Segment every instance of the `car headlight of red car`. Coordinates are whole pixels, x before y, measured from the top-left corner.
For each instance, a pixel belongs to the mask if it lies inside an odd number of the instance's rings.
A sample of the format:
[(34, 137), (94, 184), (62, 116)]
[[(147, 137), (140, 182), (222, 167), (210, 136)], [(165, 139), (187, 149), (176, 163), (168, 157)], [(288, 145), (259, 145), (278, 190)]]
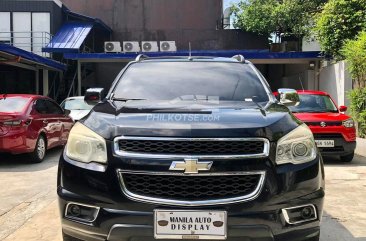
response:
[(353, 128), (355, 125), (354, 120), (351, 118), (348, 119), (342, 122), (342, 125), (347, 128)]

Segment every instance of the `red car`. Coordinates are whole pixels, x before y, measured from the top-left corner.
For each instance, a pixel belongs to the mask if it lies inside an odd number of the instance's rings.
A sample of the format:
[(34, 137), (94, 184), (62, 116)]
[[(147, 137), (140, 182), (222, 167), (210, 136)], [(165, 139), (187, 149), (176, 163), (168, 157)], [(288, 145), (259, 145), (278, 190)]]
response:
[(13, 154), (30, 153), (33, 162), (39, 162), (43, 161), (47, 150), (54, 147), (66, 144), (70, 129), (73, 125), (72, 119), (67, 116), (59, 105), (51, 99), (43, 96), (19, 94), (10, 94), (6, 95), (0, 95), (0, 152), (4, 152)]
[(296, 117), (308, 125), (312, 131), (317, 145), (323, 156), (339, 156), (343, 162), (351, 162), (354, 156), (354, 152), (356, 145), (356, 131), (354, 122), (352, 118), (344, 113), (347, 109), (346, 105), (338, 108), (333, 100), (328, 93), (319, 91), (302, 91), (302, 90), (298, 92), (300, 99), (300, 104), (297, 106), (289, 107)]

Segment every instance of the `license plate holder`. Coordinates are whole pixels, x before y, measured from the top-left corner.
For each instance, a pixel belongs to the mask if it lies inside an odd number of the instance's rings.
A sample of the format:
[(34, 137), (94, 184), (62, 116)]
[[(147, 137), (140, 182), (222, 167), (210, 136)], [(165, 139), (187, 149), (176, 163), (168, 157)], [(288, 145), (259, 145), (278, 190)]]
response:
[(315, 140), (317, 147), (334, 147), (335, 145), (334, 140)]
[(227, 237), (227, 211), (209, 211), (195, 210), (191, 211), (185, 210), (154, 210), (154, 235), (155, 239), (177, 239), (179, 240), (186, 239), (215, 240), (225, 240)]

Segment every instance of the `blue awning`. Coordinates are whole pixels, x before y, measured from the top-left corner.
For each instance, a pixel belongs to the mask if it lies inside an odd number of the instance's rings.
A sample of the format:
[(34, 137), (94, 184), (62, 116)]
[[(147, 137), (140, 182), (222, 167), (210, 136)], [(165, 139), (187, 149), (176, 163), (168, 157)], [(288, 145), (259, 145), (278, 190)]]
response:
[(10, 62), (19, 63), (25, 65), (27, 65), (33, 67), (42, 67), (46, 69), (60, 71), (65, 71), (67, 66), (63, 64), (54, 60), (42, 57), (38, 55), (18, 48), (7, 44), (1, 44), (0, 42), (0, 61), (5, 62), (3, 63)]
[(41, 50), (44, 52), (59, 52), (63, 53), (68, 52), (78, 52), (81, 46), (90, 32), (93, 27), (93, 23), (85, 22), (68, 22), (63, 25), (50, 42), (46, 47)]
[[(235, 55), (241, 54), (247, 59), (257, 63), (283, 63), (283, 60), (292, 61), (307, 61), (318, 60), (324, 58), (321, 52), (317, 51), (301, 52), (271, 52), (267, 50), (201, 50), (197, 51), (191, 51), (192, 56), (203, 56), (226, 57), (231, 57)], [(86, 62), (90, 61), (91, 62), (107, 61), (114, 62), (112, 61), (122, 60), (129, 61), (135, 59), (139, 53), (69, 53), (64, 55), (65, 59), (81, 60)], [(150, 57), (181, 56), (189, 56), (189, 51), (178, 51), (176, 52), (157, 52), (143, 53)]]

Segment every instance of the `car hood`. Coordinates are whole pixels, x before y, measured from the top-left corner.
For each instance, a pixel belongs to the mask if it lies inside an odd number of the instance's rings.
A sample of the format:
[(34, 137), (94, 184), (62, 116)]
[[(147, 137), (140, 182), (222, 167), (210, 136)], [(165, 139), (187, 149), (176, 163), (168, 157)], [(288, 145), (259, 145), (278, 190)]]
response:
[(191, 138), (198, 137), (202, 138), (217, 137), (263, 137), (271, 140), (275, 140), (297, 127), (301, 123), (283, 105), (272, 103), (268, 103), (264, 109), (259, 108), (254, 102), (247, 103), (243, 102), (198, 103), (183, 101), (179, 102), (157, 101), (153, 102), (141, 101), (131, 101), (131, 103), (117, 102), (112, 102), (108, 101), (103, 103), (98, 104), (82, 122), (82, 123), (102, 136), (106, 139), (111, 140), (116, 137), (124, 135), (129, 136), (174, 137), (186, 137)]
[(304, 122), (323, 122), (321, 121), (327, 122), (342, 121), (346, 120), (350, 118), (348, 115), (341, 113), (335, 113), (330, 112), (326, 113), (294, 113), (295, 116), (299, 119)]
[(70, 115), (69, 113), (69, 117), (70, 117), (75, 121), (77, 121), (81, 119), (87, 115), (90, 111), (91, 110), (71, 110)]

